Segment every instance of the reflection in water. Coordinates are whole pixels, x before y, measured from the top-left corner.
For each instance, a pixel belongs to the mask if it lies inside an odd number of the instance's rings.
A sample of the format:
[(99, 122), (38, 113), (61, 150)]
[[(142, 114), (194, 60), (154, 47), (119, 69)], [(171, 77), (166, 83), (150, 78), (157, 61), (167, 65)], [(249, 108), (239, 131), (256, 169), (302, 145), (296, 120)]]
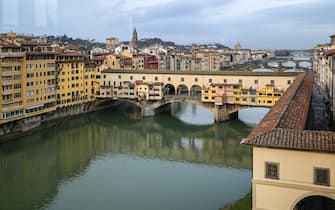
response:
[(214, 113), (209, 110), (205, 108), (195, 104), (189, 103), (179, 102), (181, 103), (175, 103), (171, 104), (171, 111), (172, 115), (176, 117), (182, 121), (189, 124), (200, 125), (209, 125), (214, 123)]
[(132, 120), (125, 117), (116, 111), (107, 110), (101, 112), (89, 114), (63, 123), (57, 127), (43, 130), (22, 138), (16, 142), (0, 146), (0, 209), (22, 210), (35, 209), (168, 209), (217, 209), (239, 198), (250, 190), (251, 162), (251, 152), (250, 148), (239, 146), (240, 139), (246, 136), (251, 130), (238, 121), (218, 125), (204, 126), (194, 126), (185, 124), (168, 114), (163, 114), (154, 118), (142, 120)]
[(246, 124), (251, 127), (256, 127), (256, 126), (264, 117), (270, 110), (270, 108), (256, 107), (252, 107), (254, 108), (241, 109), (239, 112), (239, 120), (240, 120)]

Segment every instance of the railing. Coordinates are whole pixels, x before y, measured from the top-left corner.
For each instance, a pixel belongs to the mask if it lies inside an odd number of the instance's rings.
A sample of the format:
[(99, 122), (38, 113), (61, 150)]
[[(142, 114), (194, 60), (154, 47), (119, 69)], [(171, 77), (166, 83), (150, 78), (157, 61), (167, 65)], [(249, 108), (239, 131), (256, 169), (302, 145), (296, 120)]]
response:
[(13, 101), (13, 99), (5, 99), (7, 100), (3, 100), (3, 104), (6, 104), (14, 102)]
[(13, 90), (11, 89), (9, 90), (4, 90), (2, 94), (3, 95), (8, 95), (13, 93)]
[(2, 71), (2, 76), (11, 76), (13, 73), (13, 71)]
[(191, 96), (175, 95), (165, 95), (164, 98), (164, 100), (190, 100), (195, 101), (199, 101), (202, 99), (199, 97)]
[(13, 80), (3, 80), (2, 83), (4, 85), (9, 85), (13, 84)]
[(24, 55), (24, 53), (20, 52), (0, 52), (0, 56), (3, 57), (23, 57)]
[(23, 105), (14, 105), (16, 106), (5, 107), (4, 106), (2, 110), (5, 111), (13, 110), (18, 109), (24, 108)]

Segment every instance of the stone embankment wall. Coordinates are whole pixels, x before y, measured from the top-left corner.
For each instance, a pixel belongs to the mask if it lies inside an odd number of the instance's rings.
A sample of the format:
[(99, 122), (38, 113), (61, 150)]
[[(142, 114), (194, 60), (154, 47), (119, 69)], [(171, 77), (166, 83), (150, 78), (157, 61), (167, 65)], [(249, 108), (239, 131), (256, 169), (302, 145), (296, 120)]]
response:
[(100, 101), (89, 102), (71, 106), (58, 109), (52, 112), (46, 113), (28, 118), (23, 119), (15, 121), (0, 125), (0, 143), (12, 140), (34, 129), (48, 127), (58, 123), (60, 119), (63, 119), (91, 112), (97, 111), (108, 108), (114, 106), (114, 102), (110, 100), (98, 100)]

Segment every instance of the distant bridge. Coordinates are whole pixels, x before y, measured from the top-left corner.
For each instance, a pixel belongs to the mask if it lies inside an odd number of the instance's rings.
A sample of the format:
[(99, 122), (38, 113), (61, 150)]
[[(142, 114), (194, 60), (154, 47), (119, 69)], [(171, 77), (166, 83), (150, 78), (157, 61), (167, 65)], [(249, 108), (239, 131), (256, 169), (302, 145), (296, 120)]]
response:
[[(312, 66), (312, 57), (300, 57), (288, 56), (284, 56), (282, 57), (276, 57), (265, 59), (263, 62), (265, 67), (278, 68), (289, 68), (292, 66), (284, 65), (287, 64), (289, 62), (291, 62), (295, 65), (291, 67), (306, 68), (308, 68)], [(271, 65), (270, 65), (271, 63), (275, 63), (279, 64), (277, 66)], [(307, 65), (304, 65), (305, 64)]]

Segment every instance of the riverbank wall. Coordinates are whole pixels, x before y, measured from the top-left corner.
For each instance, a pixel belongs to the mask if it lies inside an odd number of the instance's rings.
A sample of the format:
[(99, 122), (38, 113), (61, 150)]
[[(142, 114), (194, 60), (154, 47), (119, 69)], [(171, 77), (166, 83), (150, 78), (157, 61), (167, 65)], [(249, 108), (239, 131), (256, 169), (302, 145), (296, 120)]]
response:
[(42, 114), (31, 117), (10, 122), (0, 125), (0, 143), (8, 142), (26, 134), (37, 129), (41, 129), (52, 126), (70, 118), (80, 115), (101, 110), (115, 106), (116, 106), (117, 102), (110, 100), (98, 100), (96, 101), (83, 103), (58, 109), (52, 112)]

